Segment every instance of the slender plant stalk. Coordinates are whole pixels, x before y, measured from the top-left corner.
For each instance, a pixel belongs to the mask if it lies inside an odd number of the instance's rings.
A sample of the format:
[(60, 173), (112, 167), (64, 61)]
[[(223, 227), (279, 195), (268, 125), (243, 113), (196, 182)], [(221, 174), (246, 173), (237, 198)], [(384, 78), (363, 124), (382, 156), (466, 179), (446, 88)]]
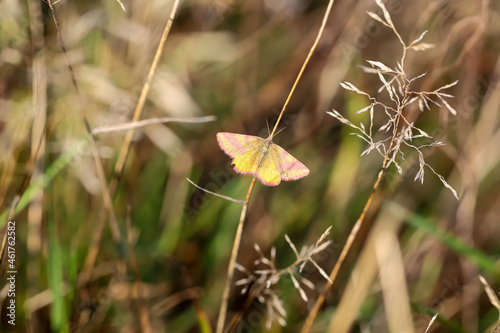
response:
[[(137, 122), (141, 116), (151, 84), (153, 77), (155, 73), (164, 48), (165, 44), (173, 23), (180, 1), (181, 0), (175, 0), (168, 20), (164, 30), (159, 44), (150, 68), (133, 115), (132, 122)], [(110, 192), (114, 193), (125, 164), (131, 145), (134, 129), (130, 129), (127, 133), (120, 152), (115, 168), (114, 177), (110, 185)]]
[[(45, 44), (43, 22), (42, 5), (39, 1), (29, 0), (27, 3), (30, 25), (32, 50), (33, 54), (32, 62), (33, 74), (32, 85), (33, 97), (33, 108), (34, 114), (32, 126), (31, 151), (31, 157), (36, 168), (31, 176), (30, 185), (34, 185), (38, 180), (43, 178), (46, 166), (42, 157), (46, 150), (46, 139), (45, 139), (47, 123), (47, 88), (48, 80), (47, 76), (46, 55), (43, 49)], [(27, 250), (29, 254), (29, 260), (26, 266), (26, 281), (32, 281), (26, 291), (26, 295), (33, 295), (40, 286), (36, 282), (41, 266), (40, 256), (42, 247), (42, 237), (44, 210), (44, 202), (45, 190), (41, 188), (30, 203), (27, 213)]]
[[(5, 224), (6, 225), (8, 220), (9, 221), (13, 221), (14, 216), (21, 197), (18, 193), (16, 195), (13, 200), (10, 207)], [(5, 254), (6, 254), (7, 243), (7, 239), (8, 233), (6, 228), (5, 227), (6, 230), (3, 235), (1, 244), (0, 245), (0, 264), (3, 264)], [(3, 278), (3, 276), (4, 272), (2, 276)]]
[[(103, 201), (103, 207), (100, 214), (104, 225), (106, 221), (106, 216), (109, 216), (109, 224), (112, 236), (113, 239), (121, 255), (117, 265), (117, 270), (119, 274), (125, 274), (126, 270), (126, 266), (124, 260), (124, 251), (119, 229), (117, 218), (113, 208), (112, 199), (112, 194), (108, 188), (104, 168), (98, 152), (97, 144), (91, 132), (91, 128), (86, 116), (85, 109), (80, 102), (82, 102), (76, 78), (71, 64), (68, 58), (65, 45), (58, 23), (53, 5), (52, 0), (47, 0), (57, 32), (59, 42), (65, 58), (70, 76), (77, 95), (80, 101), (79, 109), (86, 130), (91, 152), (100, 184)], [(82, 276), (84, 277), (84, 281), (87, 282), (90, 277), (91, 270), (87, 270)], [(87, 292), (82, 294), (88, 297)], [(88, 252), (92, 252), (91, 248)]]
[[(359, 217), (353, 227), (348, 237), (340, 255), (336, 263), (329, 276), (331, 281), (327, 282), (324, 290), (318, 297), (301, 330), (301, 333), (305, 333), (309, 332), (321, 306), (323, 305), (326, 295), (330, 290), (337, 277), (338, 273), (354, 242), (365, 218), (367, 212), (371, 206), (374, 196), (387, 169), (390, 163), (390, 156), (396, 143), (397, 130), (395, 130), (391, 139), (389, 148), (386, 154), (380, 171), (374, 184), (370, 195)], [(398, 128), (402, 116), (399, 112), (395, 124), (395, 128)]]
[(216, 333), (222, 333), (224, 329), (224, 324), (226, 316), (230, 292), (236, 263), (237, 255), (238, 254), (242, 236), (243, 229), (249, 202), (253, 188), (257, 177), (254, 177), (250, 185), (249, 189), (247, 193), (246, 199), (241, 212), (240, 218), (235, 237), (235, 241), (234, 241), (227, 273), (227, 277), (223, 293), (221, 305), (218, 318), (217, 325)]
[(192, 123), (201, 123), (211, 121), (213, 121), (217, 118), (214, 116), (207, 116), (203, 117), (181, 118), (166, 117), (160, 118), (152, 118), (139, 121), (109, 126), (96, 128), (92, 130), (92, 135), (117, 131), (121, 131), (133, 129), (147, 126), (153, 124), (173, 122)]
[[(91, 129), (85, 114), (85, 109), (80, 106), (80, 111), (88, 136), (92, 155), (101, 187), (104, 207), (109, 214), (110, 220), (110, 228), (114, 240), (118, 245), (121, 243), (120, 238), (120, 234), (117, 219), (113, 209), (110, 191), (108, 189), (103, 165), (100, 159), (96, 142), (91, 134)], [(71, 63), (68, 58), (66, 49), (56, 17), (54, 8), (51, 0), (47, 0), (57, 32), (59, 42), (65, 58), (73, 85), (78, 96), (80, 95), (78, 86)]]
[(301, 333), (309, 332), (314, 320), (318, 313), (320, 308), (324, 304), (325, 297), (331, 288), (345, 259), (351, 248), (365, 218), (367, 212), (371, 205), (374, 195), (380, 184), (380, 182), (385, 172), (388, 159), (386, 158), (383, 166), (379, 173), (370, 195), (359, 218), (358, 218), (351, 231), (339, 257), (329, 277), (332, 282), (328, 281), (323, 292), (320, 294), (307, 318), (305, 323), (301, 331)]
[[(90, 142), (90, 146), (96, 169), (101, 185), (104, 205), (99, 215), (99, 219), (98, 224), (93, 235), (92, 242), (86, 257), (85, 266), (83, 277), (84, 281), (88, 281), (91, 275), (91, 268), (95, 263), (106, 220), (106, 210), (109, 214), (110, 220), (110, 227), (113, 238), (117, 244), (121, 254), (123, 254), (123, 250), (120, 239), (120, 233), (116, 216), (114, 212), (112, 201), (112, 197), (115, 191), (129, 151), (134, 130), (129, 130), (124, 141), (115, 170), (115, 175), (108, 189), (104, 169), (98, 153), (97, 145), (93, 136), (89, 123), (86, 118), (84, 108), (80, 107), (81, 113)], [(141, 115), (154, 73), (155, 73), (166, 40), (173, 22), (174, 17), (179, 4), (179, 0), (175, 0), (171, 13), (157, 50), (133, 116), (133, 122), (137, 121)], [(57, 21), (51, 0), (47, 0), (49, 5), (57, 32), (59, 41), (64, 54), (73, 84), (78, 95), (79, 91), (74, 72), (67, 56), (66, 50)], [(125, 267), (123, 261), (118, 268), (120, 272), (124, 273)]]
[[(230, 291), (238, 252), (241, 241), (243, 226), (248, 207), (248, 203), (256, 178), (254, 177), (247, 194), (247, 200), (246, 200), (241, 213), (240, 220), (233, 245), (230, 262), (228, 268), (228, 275), (225, 286), (221, 305), (218, 318), (216, 333), (222, 333), (224, 329), (224, 325), (227, 309)], [(272, 138), (277, 129), (288, 104), (302, 76), (309, 61), (317, 46), (322, 35), (334, 2), (334, 0), (330, 0), (324, 15), (321, 26), (319, 30), (316, 38), (307, 55), (284, 104), (277, 120), (268, 138)]]
[[(133, 117), (132, 122), (137, 122), (142, 112), (151, 83), (153, 77), (156, 71), (166, 41), (168, 36), (179, 5), (180, 0), (175, 0), (174, 4), (170, 13), (169, 19), (166, 25), (149, 71), (141, 92)], [(102, 209), (99, 216), (97, 225), (93, 234), (91, 246), (88, 251), (85, 261), (85, 267), (84, 271), (91, 272), (90, 268), (94, 266), (97, 256), (104, 229), (106, 215), (104, 213)], [(115, 167), (114, 176), (110, 183), (109, 190), (110, 195), (113, 196), (115, 192), (125, 164), (131, 144), (134, 129), (129, 129), (125, 138)]]
[[(253, 303), (256, 298), (261, 294), (263, 290), (270, 287), (266, 283), (262, 283), (252, 290), (249, 294), (240, 310), (233, 316), (227, 328), (226, 332), (230, 332), (234, 331), (246, 310), (248, 310)], [(310, 259), (313, 254), (306, 256), (302, 257), (298, 257), (293, 263), (284, 268), (274, 271), (268, 278), (267, 276), (267, 281), (274, 281), (279, 280), (281, 276), (292, 273), (293, 269), (297, 267), (306, 261)]]
[(313, 44), (310, 49), (308, 54), (298, 74), (295, 81), (285, 102), (273, 129), (270, 135), (271, 139), (272, 138), (276, 130), (290, 100), (303, 73), (310, 59), (316, 48), (323, 33), (325, 27), (334, 2), (334, 0), (330, 0), (324, 15), (321, 26), (319, 30), (316, 38)]
[(187, 181), (194, 186), (199, 189), (205, 192), (210, 194), (224, 199), (230, 201), (243, 205), (245, 204), (245, 201), (235, 199), (231, 197), (222, 195), (208, 190), (204, 188), (199, 186), (188, 178), (186, 178)]

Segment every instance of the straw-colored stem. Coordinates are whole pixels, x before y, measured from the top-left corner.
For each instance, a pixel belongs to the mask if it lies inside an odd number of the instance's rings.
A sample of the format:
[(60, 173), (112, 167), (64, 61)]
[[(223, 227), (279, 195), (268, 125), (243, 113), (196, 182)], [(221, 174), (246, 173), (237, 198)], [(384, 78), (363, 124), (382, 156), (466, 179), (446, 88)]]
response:
[[(232, 332), (236, 327), (238, 323), (241, 319), (245, 311), (248, 310), (254, 301), (263, 290), (268, 287), (266, 283), (264, 283), (257, 286), (250, 294), (241, 308), (232, 318), (227, 327), (226, 332)], [(292, 274), (292, 270), (297, 267), (304, 262), (310, 259), (310, 255), (309, 257), (301, 257), (297, 258), (294, 262), (285, 268), (278, 270), (271, 274), (271, 276), (267, 278), (267, 281), (279, 280), (282, 275), (288, 274)]]
[(396, 137), (398, 133), (399, 122), (402, 116), (400, 112), (395, 123), (395, 127), (389, 148), (385, 156), (381, 169), (374, 184), (370, 195), (364, 207), (362, 212), (353, 227), (348, 237), (340, 255), (336, 263), (329, 276), (331, 282), (327, 282), (324, 290), (317, 299), (302, 328), (300, 333), (305, 333), (309, 332), (321, 306), (323, 305), (326, 295), (329, 292), (335, 281), (339, 271), (353, 244), (361, 227), (367, 212), (369, 209), (373, 200), (375, 192), (376, 192), (380, 184), (382, 178), (386, 170), (390, 164), (390, 155), (396, 142)]
[(202, 123), (210, 121), (213, 121), (217, 118), (214, 116), (207, 116), (203, 117), (179, 118), (171, 117), (155, 118), (140, 120), (142, 121), (131, 122), (115, 125), (103, 127), (95, 128), (91, 131), (93, 135), (118, 131), (122, 131), (139, 128), (154, 124), (163, 123), (175, 122), (184, 123)]
[[(247, 195), (247, 199), (243, 207), (234, 243), (230, 261), (228, 268), (228, 276), (225, 287), (217, 324), (217, 328), (216, 333), (221, 333), (223, 332), (227, 309), (227, 305), (229, 297), (234, 269), (242, 234), (243, 226), (246, 215), (249, 200), (256, 178), (254, 177)], [(322, 23), (315, 40), (309, 51), (309, 52), (298, 74), (292, 87), (284, 104), (277, 120), (269, 136), (271, 139), (275, 133), (287, 106), (309, 61), (317, 46), (322, 35), (334, 2), (334, 0), (330, 0), (324, 15)]]
[(316, 48), (323, 33), (325, 27), (334, 2), (334, 0), (330, 0), (324, 15), (322, 23), (315, 40), (309, 51), (309, 52), (300, 70), (292, 87), (284, 104), (277, 120), (269, 137), (272, 138), (277, 129), (280, 121), (292, 96), (301, 77), (312, 55)]
[(364, 220), (367, 212), (371, 205), (375, 193), (379, 185), (385, 171), (385, 165), (388, 159), (386, 159), (382, 168), (379, 173), (376, 181), (372, 189), (370, 196), (367, 201), (360, 216), (357, 220), (351, 231), (339, 257), (329, 277), (332, 282), (327, 282), (325, 289), (319, 296), (307, 318), (305, 323), (301, 331), (301, 333), (309, 332), (314, 320), (318, 313), (320, 308), (323, 304), (326, 296), (333, 284), (343, 263), (353, 244)]
[[(153, 77), (155, 73), (165, 45), (168, 36), (176, 14), (180, 0), (175, 0), (168, 20), (164, 30), (159, 44), (150, 68), (133, 115), (132, 122), (137, 122), (141, 116), (151, 84)], [(121, 175), (131, 146), (134, 129), (130, 129), (127, 133), (120, 152), (115, 168), (114, 177), (110, 185), (110, 189), (111, 193), (114, 193), (119, 179)]]
[[(139, 119), (143, 109), (153, 76), (155, 72), (165, 44), (179, 5), (179, 0), (176, 0), (172, 8), (168, 21), (166, 25), (145, 82), (137, 105), (133, 117), (132, 121), (135, 122)], [(104, 228), (105, 218), (105, 214), (101, 211), (92, 239), (92, 244), (87, 253), (85, 264), (85, 270), (90, 272), (90, 267), (94, 266), (97, 257), (99, 245), (101, 241)], [(130, 129), (125, 137), (115, 169), (114, 176), (109, 187), (109, 193), (113, 196), (116, 190), (131, 144), (131, 140), (133, 135), (134, 129)]]
[[(66, 49), (58, 23), (52, 1), (48, 0), (48, 3), (56, 29), (59, 42), (65, 58), (68, 69), (68, 71), (77, 95), (80, 100), (79, 110), (82, 118), (89, 142), (90, 148), (98, 178), (101, 186), (101, 191), (103, 202), (103, 206), (101, 213), (103, 223), (103, 230), (106, 219), (106, 215), (109, 215), (109, 224), (113, 240), (116, 244), (121, 255), (124, 256), (124, 252), (122, 246), (120, 232), (117, 219), (112, 204), (112, 195), (107, 185), (106, 177), (103, 165), (99, 155), (97, 144), (91, 133), (91, 128), (86, 116), (84, 107), (83, 107), (76, 78), (71, 64), (68, 58)], [(125, 271), (125, 263), (121, 257), (117, 265), (117, 271), (122, 275)], [(90, 272), (88, 275), (83, 275), (87, 281), (90, 276)], [(90, 248), (89, 253), (94, 252)]]
[[(80, 112), (85, 128), (87, 132), (90, 145), (91, 152), (100, 184), (101, 185), (104, 208), (108, 211), (110, 219), (110, 227), (113, 239), (119, 247), (121, 240), (117, 219), (113, 209), (110, 191), (108, 189), (103, 165), (98, 152), (97, 144), (91, 134), (91, 129), (85, 114), (85, 109), (80, 105)], [(59, 42), (65, 58), (72, 83), (78, 96), (80, 95), (78, 86), (71, 63), (70, 62), (67, 55), (67, 51), (61, 33), (55, 13), (55, 10), (53, 6), (52, 0), (48, 0), (48, 3), (57, 33)]]
[(230, 293), (236, 262), (237, 256), (238, 254), (242, 236), (244, 224), (246, 218), (248, 206), (251, 195), (257, 177), (254, 177), (250, 185), (249, 189), (247, 193), (246, 199), (241, 212), (239, 223), (237, 229), (229, 263), (227, 273), (227, 277), (223, 293), (217, 324), (216, 333), (222, 333), (224, 329), (224, 325), (226, 317), (227, 310)]

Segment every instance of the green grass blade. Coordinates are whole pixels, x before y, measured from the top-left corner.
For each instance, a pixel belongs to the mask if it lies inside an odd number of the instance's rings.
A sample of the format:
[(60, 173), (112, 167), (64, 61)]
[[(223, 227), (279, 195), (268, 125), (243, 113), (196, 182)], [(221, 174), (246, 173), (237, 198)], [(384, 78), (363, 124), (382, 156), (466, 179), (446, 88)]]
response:
[(390, 202), (390, 209), (397, 214), (403, 216), (406, 223), (416, 228), (424, 231), (438, 239), (456, 253), (471, 260), (483, 271), (487, 272), (496, 278), (500, 280), (500, 273), (494, 259), (491, 258), (481, 251), (466, 243), (455, 235), (440, 228), (432, 221), (420, 215), (414, 214), (410, 214), (404, 207)]
[(49, 219), (48, 224), (49, 253), (48, 262), (48, 278), (49, 284), (53, 297), (53, 301), (50, 310), (50, 321), (52, 330), (56, 332), (68, 332), (66, 323), (67, 323), (66, 305), (65, 304), (63, 286), (64, 286), (62, 270), (63, 268), (63, 258), (62, 253), (55, 228), (55, 221)]
[[(47, 168), (45, 174), (35, 182), (29, 186), (26, 190), (22, 195), (18, 205), (15, 212), (16, 215), (26, 207), (33, 199), (39, 190), (46, 188), (59, 173), (69, 164), (76, 152), (77, 151), (70, 151), (63, 154), (51, 165)], [(0, 216), (0, 228), (3, 227), (6, 222), (8, 211), (9, 210), (5, 210)]]
[[(447, 329), (447, 332), (456, 333), (464, 333), (468, 332), (466, 331), (462, 328), (460, 324), (452, 320), (444, 318), (438, 314), (437, 318), (436, 316), (436, 321), (440, 323), (441, 325)], [(426, 307), (414, 304), (412, 304), (412, 307), (416, 312), (429, 315), (429, 318), (435, 315), (436, 314), (435, 310), (430, 309)]]

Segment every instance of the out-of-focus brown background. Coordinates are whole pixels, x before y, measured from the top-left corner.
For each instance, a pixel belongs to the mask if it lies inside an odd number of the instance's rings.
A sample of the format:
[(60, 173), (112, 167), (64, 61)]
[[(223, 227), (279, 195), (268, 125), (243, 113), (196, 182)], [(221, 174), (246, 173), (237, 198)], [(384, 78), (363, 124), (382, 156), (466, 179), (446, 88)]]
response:
[[(218, 147), (215, 134), (224, 131), (268, 137), (266, 123), (273, 126), (320, 26), (328, 1), (289, 0), (239, 1), (182, 1), (140, 118), (217, 116), (214, 122), (191, 124), (172, 123), (152, 125), (138, 130), (113, 202), (125, 251), (118, 251), (107, 224), (89, 283), (79, 283), (103, 203), (100, 186), (81, 115), (83, 110), (92, 129), (129, 122), (171, 9), (173, 1), (124, 1), (125, 13), (115, 1), (58, 1), (53, 6), (79, 89), (76, 94), (47, 2), (3, 0), (0, 4), (0, 193), (3, 226), (16, 195), (23, 196), (16, 218), (16, 327), (9, 326), (6, 272), (1, 279), (2, 330), (41, 332), (88, 331), (136, 332), (143, 328), (140, 318), (145, 308), (154, 332), (195, 332), (215, 323), (241, 206), (196, 190), (185, 177), (211, 191), (243, 200), (252, 177), (234, 174), (229, 159)], [(424, 332), (434, 312), (440, 314), (428, 332), (490, 332), (498, 321), (498, 311), (489, 301), (477, 275), (482, 274), (496, 292), (500, 291), (498, 256), (500, 249), (500, 85), (500, 3), (496, 1), (399, 0), (385, 4), (401, 36), (408, 44), (426, 30), (425, 41), (435, 47), (424, 52), (409, 51), (404, 67), (409, 77), (427, 73), (414, 87), (428, 91), (458, 80), (447, 92), (455, 96), (447, 101), (457, 110), (457, 117), (437, 106), (415, 115), (416, 125), (447, 145), (423, 151), (427, 162), (459, 192), (459, 202), (429, 169), (423, 185), (413, 182), (419, 159), (411, 150), (405, 157), (403, 175), (389, 168), (366, 223), (314, 327), (319, 331), (385, 332), (408, 324), (416, 332)], [(287, 234), (297, 247), (313, 244), (330, 225), (332, 244), (317, 261), (329, 273), (369, 195), (383, 159), (377, 154), (359, 157), (367, 145), (327, 113), (332, 107), (357, 124), (368, 116), (354, 114), (369, 103), (365, 97), (343, 90), (338, 83), (347, 80), (375, 97), (381, 84), (376, 75), (364, 73), (360, 66), (373, 59), (395, 68), (403, 50), (394, 33), (371, 18), (365, 11), (380, 12), (374, 1), (336, 1), (322, 38), (287, 109), (279, 128), (287, 127), (273, 140), (306, 165), (312, 171), (306, 178), (272, 188), (257, 184), (252, 196), (238, 262), (251, 271), (257, 255), (252, 244), (257, 243), (267, 256), (272, 246), (277, 248), (277, 266), (285, 267), (296, 258), (283, 236)], [(270, 331), (298, 331), (326, 281), (314, 269), (303, 272), (315, 285), (315, 290), (305, 289), (310, 301), (304, 302), (288, 278), (277, 287), (287, 312), (285, 329), (275, 323)], [(109, 184), (125, 132), (96, 134), (99, 152)], [(240, 330), (265, 331), (265, 310), (257, 302), (240, 324)], [(229, 319), (245, 300), (235, 286), (229, 305)], [(137, 295), (133, 254), (142, 288), (142, 301)], [(34, 170), (29, 166), (37, 150), (39, 154)], [(127, 244), (127, 235), (132, 234), (133, 253)], [(117, 271), (120, 261), (126, 264), (125, 273)], [(401, 292), (394, 296), (394, 286)]]

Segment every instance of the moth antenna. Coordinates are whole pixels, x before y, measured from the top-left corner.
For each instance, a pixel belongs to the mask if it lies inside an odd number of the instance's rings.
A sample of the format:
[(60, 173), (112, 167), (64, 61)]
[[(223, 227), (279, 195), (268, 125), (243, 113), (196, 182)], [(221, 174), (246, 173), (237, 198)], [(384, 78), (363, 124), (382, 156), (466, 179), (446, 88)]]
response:
[(268, 136), (270, 136), (270, 132), (271, 134), (269, 124), (267, 118), (266, 120), (266, 124), (268, 131)]
[(278, 131), (277, 131), (273, 137), (278, 135), (279, 133), (285, 129), (287, 128), (285, 127), (282, 128)]

